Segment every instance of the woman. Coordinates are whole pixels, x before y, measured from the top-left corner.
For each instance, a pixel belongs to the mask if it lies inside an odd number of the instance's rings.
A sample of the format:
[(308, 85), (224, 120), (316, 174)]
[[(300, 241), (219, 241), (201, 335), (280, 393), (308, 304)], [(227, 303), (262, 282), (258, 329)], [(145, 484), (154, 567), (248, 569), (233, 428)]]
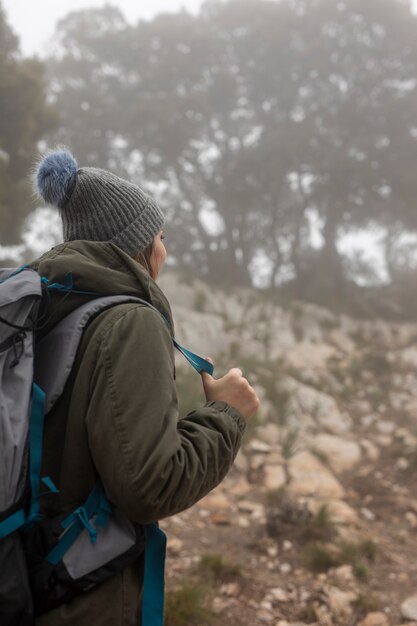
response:
[[(168, 302), (155, 282), (166, 258), (163, 230), (164, 218), (157, 204), (138, 187), (106, 171), (94, 168), (79, 168), (71, 153), (62, 150), (48, 154), (40, 163), (36, 174), (37, 190), (43, 199), (58, 208), (63, 222), (64, 241), (30, 265), (51, 282), (62, 283), (71, 271), (74, 289), (68, 296), (52, 291), (47, 324), (39, 331), (44, 335), (66, 315), (97, 293), (105, 295), (126, 294), (146, 300), (158, 311), (136, 303), (120, 304), (100, 313), (86, 329), (68, 382), (62, 397), (46, 420), (44, 442), (44, 475), (50, 476), (60, 488), (60, 494), (45, 498), (43, 505), (47, 518), (65, 513), (80, 507), (99, 478), (110, 502), (134, 523), (146, 524), (177, 513), (191, 506), (221, 482), (230, 468), (239, 448), (246, 423), (258, 408), (258, 397), (240, 370), (235, 368), (218, 380), (203, 372), (202, 381), (207, 403), (179, 420), (175, 384), (172, 317)], [(141, 594), (143, 587), (143, 558), (142, 554), (135, 563), (124, 568), (104, 583), (43, 615), (35, 622), (40, 626), (140, 625)]]

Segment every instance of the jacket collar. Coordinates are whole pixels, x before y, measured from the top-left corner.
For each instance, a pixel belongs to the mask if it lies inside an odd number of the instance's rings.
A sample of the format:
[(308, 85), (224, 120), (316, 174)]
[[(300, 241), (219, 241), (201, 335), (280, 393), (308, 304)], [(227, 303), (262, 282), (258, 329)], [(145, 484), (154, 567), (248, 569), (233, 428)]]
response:
[(89, 295), (69, 292), (65, 293), (50, 290), (50, 302), (48, 306), (48, 320), (41, 334), (47, 333), (52, 327), (73, 310), (97, 294), (101, 296), (114, 295), (131, 295), (144, 299), (154, 306), (167, 320), (173, 336), (174, 332), (171, 309), (167, 299), (159, 287), (144, 268), (114, 244), (103, 242), (95, 242), (79, 240), (57, 245), (39, 258), (33, 261), (28, 265), (51, 283), (65, 284), (69, 273), (72, 277), (73, 291), (87, 291)]

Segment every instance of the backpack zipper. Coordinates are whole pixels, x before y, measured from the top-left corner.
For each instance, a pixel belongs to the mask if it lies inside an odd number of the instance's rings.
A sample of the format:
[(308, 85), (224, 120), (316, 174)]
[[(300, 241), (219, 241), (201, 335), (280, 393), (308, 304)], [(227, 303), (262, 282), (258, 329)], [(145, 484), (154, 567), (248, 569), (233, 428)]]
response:
[(23, 354), (24, 350), (24, 340), (26, 337), (26, 333), (23, 331), (19, 331), (0, 344), (0, 353), (6, 351), (12, 346), (14, 350), (14, 358), (10, 366), (12, 368), (16, 366), (19, 362)]

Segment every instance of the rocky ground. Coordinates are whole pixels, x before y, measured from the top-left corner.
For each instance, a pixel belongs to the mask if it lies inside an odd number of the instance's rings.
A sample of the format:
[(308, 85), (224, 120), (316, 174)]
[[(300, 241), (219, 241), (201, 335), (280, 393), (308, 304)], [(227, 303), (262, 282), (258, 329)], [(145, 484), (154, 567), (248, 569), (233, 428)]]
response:
[[(218, 376), (232, 366), (240, 366), (255, 386), (263, 404), (248, 430), (234, 466), (224, 483), (188, 511), (162, 522), (168, 536), (167, 585), (168, 593), (167, 626), (256, 626), (260, 625), (383, 626), (417, 623), (417, 324), (390, 324), (379, 320), (359, 321), (301, 302), (283, 306), (248, 290), (227, 294), (206, 288), (202, 283), (181, 281), (168, 273), (160, 283), (173, 305), (178, 340), (193, 350), (214, 359)], [(202, 400), (198, 376), (179, 360), (177, 375), (182, 412), (186, 412)]]

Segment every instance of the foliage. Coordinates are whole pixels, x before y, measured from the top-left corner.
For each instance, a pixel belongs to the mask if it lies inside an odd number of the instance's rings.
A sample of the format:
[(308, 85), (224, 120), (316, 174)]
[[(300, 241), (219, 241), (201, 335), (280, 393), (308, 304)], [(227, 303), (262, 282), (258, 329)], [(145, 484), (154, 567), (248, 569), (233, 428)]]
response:
[(199, 572), (205, 576), (212, 577), (218, 581), (224, 582), (235, 579), (240, 577), (242, 573), (242, 567), (238, 564), (224, 559), (223, 555), (217, 554), (203, 554), (199, 564)]
[[(166, 208), (169, 219), (170, 252), (179, 267), (191, 268), (219, 283), (250, 285), (257, 264), (263, 263), (270, 287), (294, 278), (294, 292), (308, 298), (319, 291), (331, 293), (336, 301), (345, 287), (349, 270), (336, 245), (340, 234), (376, 223), (388, 232), (417, 229), (414, 207), (417, 181), (409, 164), (416, 161), (417, 23), (408, 2), (397, 0), (368, 1), (298, 0), (231, 0), (207, 2), (197, 16), (181, 11), (129, 26), (115, 6), (72, 13), (58, 24), (56, 53), (50, 60), (51, 91), (62, 115), (62, 125), (52, 139), (69, 143), (82, 164), (109, 167), (146, 185)], [(311, 222), (318, 224), (324, 247), (317, 251), (311, 247)], [(395, 246), (387, 240), (387, 257), (392, 258)]]
[(166, 626), (205, 626), (213, 623), (213, 616), (210, 610), (206, 608), (204, 601), (206, 594), (206, 589), (200, 585), (190, 583), (186, 583), (176, 590), (168, 591), (166, 595)]
[(32, 207), (28, 173), (36, 155), (38, 140), (48, 131), (52, 129), (56, 122), (56, 116), (51, 108), (46, 103), (46, 89), (43, 64), (35, 58), (23, 59), (19, 53), (18, 40), (7, 23), (4, 11), (0, 3), (0, 81), (1, 85), (0, 96), (0, 195), (1, 245), (10, 245), (18, 243), (20, 239), (22, 224)]
[(356, 577), (360, 580), (365, 580), (368, 576), (368, 567), (367, 563), (374, 561), (377, 551), (376, 544), (370, 540), (361, 540), (357, 542), (351, 541), (341, 541), (335, 544), (325, 544), (321, 542), (315, 542), (307, 544), (304, 554), (307, 566), (316, 571), (325, 571), (331, 567), (344, 564), (350, 564)]

